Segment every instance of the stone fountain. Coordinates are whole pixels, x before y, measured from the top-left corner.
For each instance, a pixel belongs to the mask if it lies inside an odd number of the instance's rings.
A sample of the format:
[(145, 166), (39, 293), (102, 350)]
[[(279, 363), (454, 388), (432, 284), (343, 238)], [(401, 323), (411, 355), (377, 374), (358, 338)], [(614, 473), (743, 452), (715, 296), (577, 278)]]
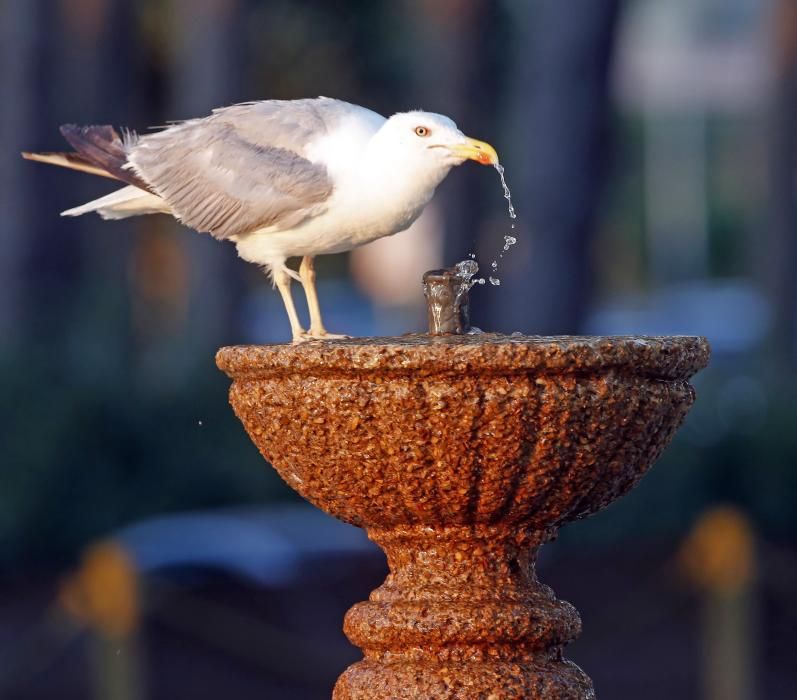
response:
[(581, 633), (578, 611), (537, 580), (534, 566), (538, 550), (565, 523), (592, 514), (628, 492), (661, 454), (696, 398), (688, 379), (709, 362), (708, 342), (697, 337), (544, 337), (467, 333), (467, 284), (451, 271), (434, 271), (425, 277), (432, 333), (425, 335), (310, 342), (297, 345), (225, 347), (218, 352), (217, 365), (233, 379), (229, 400), (251, 439), (289, 485), (317, 507), (346, 522), (362, 527), (387, 555), (390, 572), (384, 584), (346, 614), (344, 631), (365, 657), (345, 671), (334, 688), (334, 700), (514, 700), (518, 699), (583, 700), (595, 697), (589, 676), (562, 655), (564, 647)]

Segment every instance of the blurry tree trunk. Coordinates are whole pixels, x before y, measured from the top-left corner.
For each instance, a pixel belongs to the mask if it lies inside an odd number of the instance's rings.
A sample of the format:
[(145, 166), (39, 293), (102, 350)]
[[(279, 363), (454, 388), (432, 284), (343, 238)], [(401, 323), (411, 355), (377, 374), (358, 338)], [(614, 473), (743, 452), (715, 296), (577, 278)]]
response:
[(517, 250), (512, 250), (512, 274), (504, 274), (499, 294), (491, 294), (491, 328), (545, 334), (572, 333), (582, 328), (592, 288), (592, 247), (595, 236), (596, 214), (606, 169), (609, 128), (609, 76), (620, 0), (591, 0), (575, 3), (558, 0), (537, 0), (529, 5), (529, 17), (521, 18), (525, 29), (519, 46), (517, 75), (509, 84), (515, 90), (515, 126), (512, 140), (520, 153), (506, 153), (508, 184), (517, 183), (516, 203), (521, 225)]
[[(20, 91), (3, 105), (22, 100), (25, 118), (19, 130), (25, 150), (61, 150), (67, 148), (57, 130), (61, 123), (118, 123), (131, 97), (130, 62), (133, 43), (129, 39), (133, 23), (128, 21), (130, 6), (125, 0), (96, 0), (84, 3), (26, 0), (23, 19), (34, 24), (22, 30), (23, 43), (33, 48), (15, 57), (11, 70), (19, 70), (24, 84), (12, 88)], [(93, 300), (101, 305), (101, 290), (105, 281), (124, 279), (127, 243), (118, 225), (115, 232), (92, 216), (66, 222), (57, 218), (58, 212), (111, 190), (109, 181), (19, 161), (14, 163), (16, 175), (25, 186), (17, 196), (27, 212), (22, 269), (21, 315), (30, 323), (33, 333), (52, 336), (58, 325), (74, 322), (80, 282), (88, 281), (81, 291), (94, 291)], [(81, 307), (89, 307), (83, 294)]]
[[(242, 76), (244, 72), (245, 27), (243, 20), (244, 0), (175, 0), (174, 34), (175, 50), (172, 72), (170, 120), (206, 116), (212, 109), (251, 97), (242, 97)], [(215, 348), (218, 344), (235, 341), (235, 310), (241, 288), (242, 265), (237, 262), (233, 245), (219, 243), (206, 234), (180, 231), (188, 258), (190, 280), (188, 322), (192, 346), (198, 354)]]
[(31, 115), (35, 107), (36, 91), (32, 73), (36, 51), (36, 3), (31, 0), (5, 0), (0, 6), (0, 129), (0, 208), (3, 214), (0, 224), (0, 340), (0, 347), (10, 342), (21, 318), (22, 294), (22, 270), (25, 247), (25, 236), (29, 223), (26, 213), (26, 201), (31, 193), (31, 171), (22, 168), (18, 152), (32, 145), (34, 122)]
[(772, 105), (772, 127), (770, 131), (770, 170), (769, 181), (770, 203), (770, 243), (766, 278), (775, 313), (775, 338), (780, 355), (789, 362), (794, 362), (797, 354), (797, 191), (795, 187), (797, 176), (797, 4), (792, 0), (779, 0), (775, 15), (775, 78)]
[[(76, 195), (85, 181), (82, 177), (53, 168), (26, 163), (17, 163), (17, 172), (22, 174), (25, 186), (21, 204), (26, 210), (26, 221), (22, 271), (21, 315), (34, 335), (48, 336), (70, 315), (80, 273), (82, 243), (79, 230), (85, 228), (82, 224), (75, 226), (65, 236), (56, 215), (70, 203), (75, 204)], [(24, 150), (57, 150), (64, 145), (56, 128), (64, 121), (78, 121), (82, 114), (72, 112), (70, 108), (76, 104), (85, 110), (87, 103), (81, 91), (92, 84), (92, 74), (79, 76), (79, 80), (65, 80), (69, 62), (74, 26), (64, 22), (65, 3), (30, 0), (27, 19), (34, 21), (30, 38), (34, 42), (33, 52), (25, 57), (23, 96), (27, 92), (30, 100), (25, 131)]]
[[(53, 6), (54, 21), (62, 28), (52, 73), (60, 119), (54, 120), (87, 124), (135, 125), (140, 117), (132, 111), (140, 102), (137, 66), (138, 60), (134, 6), (126, 0), (93, 0), (81, 3), (63, 0)], [(124, 305), (133, 229), (132, 221), (107, 222), (92, 214), (70, 222), (68, 235), (62, 235), (69, 245), (78, 250), (84, 282), (81, 286), (90, 293), (81, 295), (95, 304), (111, 290), (120, 305)], [(51, 168), (51, 175), (67, 185), (56, 189), (67, 194), (58, 207), (71, 207), (118, 189), (120, 184)], [(48, 140), (57, 150), (67, 146), (58, 132), (58, 123), (48, 126)], [(126, 315), (121, 315), (116, 339), (120, 348), (126, 345), (129, 326)], [(57, 225), (57, 219), (48, 228), (52, 232)]]

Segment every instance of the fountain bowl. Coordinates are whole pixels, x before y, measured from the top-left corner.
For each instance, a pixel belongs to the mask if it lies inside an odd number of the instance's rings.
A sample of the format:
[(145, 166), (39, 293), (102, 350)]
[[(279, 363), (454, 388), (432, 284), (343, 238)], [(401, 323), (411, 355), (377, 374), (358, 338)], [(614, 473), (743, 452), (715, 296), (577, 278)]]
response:
[(595, 697), (588, 676), (563, 657), (562, 648), (581, 632), (577, 611), (537, 581), (534, 565), (537, 549), (565, 523), (594, 513), (628, 492), (659, 456), (680, 425), (696, 396), (688, 379), (707, 364), (710, 350), (704, 338), (686, 337), (538, 337), (471, 334), (312, 342), (296, 345), (223, 347), (216, 363), (233, 381), (229, 400), (254, 444), (293, 489), (329, 514), (365, 529), (386, 552), (391, 572), (383, 586), (349, 611), (343, 629), (366, 656), (342, 675), (335, 689), (335, 700), (402, 698), (497, 700), (513, 698), (585, 699)]

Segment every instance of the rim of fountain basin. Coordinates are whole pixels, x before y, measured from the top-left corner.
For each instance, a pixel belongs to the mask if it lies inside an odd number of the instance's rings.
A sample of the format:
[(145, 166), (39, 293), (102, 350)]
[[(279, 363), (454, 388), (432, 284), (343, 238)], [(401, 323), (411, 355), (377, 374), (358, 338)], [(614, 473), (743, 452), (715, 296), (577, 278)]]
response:
[(465, 376), (469, 375), (556, 374), (595, 374), (621, 370), (624, 374), (668, 381), (688, 379), (708, 364), (711, 349), (706, 338), (695, 336), (530, 336), (477, 333), (479, 334), (432, 336), (425, 334), (411, 334), (395, 337), (372, 337), (285, 344), (232, 346), (220, 348), (216, 356), (217, 366), (233, 380), (267, 378), (289, 375), (353, 377), (412, 376), (416, 378), (445, 375)]

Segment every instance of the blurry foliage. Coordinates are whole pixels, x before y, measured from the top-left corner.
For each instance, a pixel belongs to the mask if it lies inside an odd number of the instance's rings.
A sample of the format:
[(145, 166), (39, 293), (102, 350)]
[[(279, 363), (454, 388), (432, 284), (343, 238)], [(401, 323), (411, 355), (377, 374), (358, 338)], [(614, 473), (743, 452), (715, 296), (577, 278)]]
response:
[[(82, 311), (80, 318), (60, 319), (69, 329), (0, 356), (0, 420), (3, 426), (3, 470), (0, 492), (0, 568), (23, 562), (56, 563), (74, 555), (84, 544), (122, 525), (149, 515), (177, 510), (262, 502), (275, 497), (292, 497), (250, 443), (227, 403), (228, 380), (214, 367), (212, 353), (198, 359), (176, 339), (160, 351), (169, 361), (154, 373), (151, 363), (141, 364), (143, 356), (124, 326), (129, 318), (117, 292), (115, 313)], [(169, 365), (182, 360), (188, 368), (178, 383), (169, 377)], [(61, 325), (52, 318), (52, 329)], [(116, 327), (106, 324), (115, 317)]]
[(595, 268), (601, 278), (596, 286), (607, 296), (622, 294), (643, 289), (645, 285), (647, 252), (645, 244), (644, 179), (640, 177), (643, 161), (644, 124), (640, 117), (618, 115), (615, 119), (614, 127), (616, 147), (612, 154), (612, 175), (607, 183), (603, 209), (603, 226), (596, 237), (594, 245)]
[(376, 3), (365, 0), (350, 0), (341, 11), (331, 11), (329, 3), (319, 1), (298, 3), (287, 0), (253, 5), (248, 14), (246, 40), (251, 48), (250, 79), (255, 95), (288, 99), (319, 95), (335, 96), (344, 99), (361, 99), (367, 94), (366, 106), (395, 112), (395, 97), (408, 89), (406, 72), (402, 70), (410, 48), (399, 38), (406, 33), (401, 26), (408, 21), (401, 11), (401, 3)]
[[(761, 164), (767, 161), (758, 150), (762, 147), (758, 135), (758, 125), (753, 119), (731, 119), (716, 117), (710, 120), (708, 131), (709, 184), (708, 213), (710, 275), (717, 277), (736, 277), (751, 276), (755, 271), (756, 256), (750, 253), (764, 243), (765, 238), (757, 229), (765, 223), (757, 219), (761, 216), (760, 202), (766, 198), (766, 173), (761, 171)], [(744, 162), (746, 167), (739, 167), (739, 162)]]
[[(762, 173), (760, 164), (765, 161), (760, 152), (757, 124), (754, 120), (713, 116), (709, 121), (707, 129), (708, 212), (708, 275), (713, 278), (750, 276), (754, 273), (757, 256), (753, 252), (765, 243), (765, 237), (756, 230), (762, 226), (760, 204), (765, 197), (766, 173)], [(644, 151), (645, 125), (640, 115), (623, 114), (616, 117), (614, 127), (616, 148), (612, 155), (612, 176), (607, 184), (602, 228), (595, 242), (596, 271), (601, 277), (597, 288), (607, 297), (643, 290), (650, 283), (648, 265), (650, 255), (645, 238), (645, 156)], [(746, 163), (746, 167), (739, 167), (740, 159)]]

